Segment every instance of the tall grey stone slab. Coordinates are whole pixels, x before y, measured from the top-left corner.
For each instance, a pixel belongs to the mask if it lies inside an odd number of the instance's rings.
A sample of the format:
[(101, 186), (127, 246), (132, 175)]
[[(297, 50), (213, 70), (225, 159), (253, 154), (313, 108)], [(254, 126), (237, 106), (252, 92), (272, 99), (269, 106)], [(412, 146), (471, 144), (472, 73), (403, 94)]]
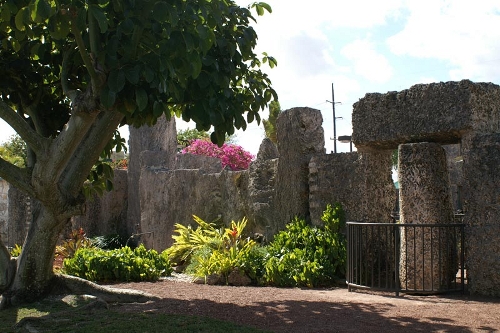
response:
[[(398, 167), (400, 191), (400, 216), (402, 224), (446, 224), (453, 223), (454, 217), (450, 193), (450, 187), (445, 150), (438, 144), (434, 143), (415, 143), (399, 145), (399, 163)], [(399, 275), (402, 288), (429, 291), (436, 291), (449, 289), (450, 284), (457, 271), (457, 254), (455, 234), (448, 229), (442, 228), (401, 228), (400, 267)]]
[(161, 251), (172, 245), (174, 232), (176, 223), (187, 226), (198, 227), (193, 218), (193, 214), (207, 222), (214, 222), (221, 226), (229, 226), (232, 220), (239, 220), (248, 215), (248, 171), (232, 171), (224, 170), (218, 173), (207, 173), (200, 169), (178, 169), (172, 170), (151, 166), (143, 166), (140, 184), (141, 212), (141, 228), (144, 235), (140, 236), (140, 241), (148, 247)]
[(140, 232), (140, 228), (141, 214), (139, 192), (140, 170), (140, 153), (146, 150), (155, 151), (162, 151), (166, 153), (166, 156), (172, 156), (172, 158), (163, 158), (164, 166), (172, 169), (175, 162), (175, 155), (177, 151), (177, 136), (175, 123), (175, 119), (167, 120), (165, 116), (161, 116), (153, 127), (145, 126), (138, 128), (129, 126), (129, 153), (128, 176), (128, 196), (127, 233), (132, 234)]
[[(309, 220), (309, 187), (308, 183), (309, 163), (310, 159), (315, 155), (325, 153), (324, 132), (322, 126), (323, 119), (320, 111), (315, 109), (303, 107), (305, 108), (292, 108), (281, 113), (278, 117), (276, 122), (279, 157), (276, 190), (276, 208), (278, 225), (278, 229), (282, 229), (294, 216), (300, 216)], [(274, 234), (277, 230), (272, 231)]]
[(394, 91), (385, 94), (375, 93), (370, 93), (354, 104), (352, 117), (353, 129), (352, 139), (358, 149), (365, 147), (389, 149), (396, 149), (400, 143), (422, 142), (457, 143), (464, 133), (475, 131), (492, 133), (500, 131), (500, 86), (490, 83), (474, 83), (468, 80), (457, 82), (422, 84), (414, 85), (409, 89), (398, 92)]
[(373, 152), (359, 152), (319, 155), (312, 157), (309, 166), (309, 187), (310, 193), (309, 200), (311, 216), (311, 221), (315, 224), (320, 224), (320, 217), (327, 204), (341, 203), (348, 221), (386, 223), (391, 221), (391, 215), (396, 199), (396, 194), (392, 178), (391, 151), (386, 151)]
[(256, 159), (250, 164), (248, 172), (249, 175), (248, 188), (249, 211), (247, 228), (253, 232), (262, 234), (268, 239), (271, 237), (270, 230), (277, 230), (279, 225), (275, 225), (277, 221), (275, 217), (275, 190), (278, 160), (278, 151), (276, 146), (269, 138), (265, 138), (260, 145)]
[(443, 147), (446, 152), (447, 164), (450, 180), (450, 188), (452, 199), (453, 204), (454, 212), (463, 212), (463, 200), (462, 196), (463, 186), (463, 158), (460, 144), (444, 145)]
[(114, 170), (113, 190), (104, 194), (103, 196), (94, 195), (92, 199), (86, 202), (86, 214), (81, 216), (76, 216), (71, 219), (71, 228), (74, 230), (82, 228), (88, 237), (102, 236), (106, 236), (118, 234), (124, 238), (129, 236), (127, 229), (128, 188), (127, 183), (128, 177), (127, 170)]
[(468, 288), (471, 293), (478, 294), (500, 296), (500, 133), (487, 135), (481, 134), (468, 136), (463, 142), (463, 170), (464, 180), (463, 193), (465, 214), (464, 219), (466, 226), (466, 264), (468, 283)]

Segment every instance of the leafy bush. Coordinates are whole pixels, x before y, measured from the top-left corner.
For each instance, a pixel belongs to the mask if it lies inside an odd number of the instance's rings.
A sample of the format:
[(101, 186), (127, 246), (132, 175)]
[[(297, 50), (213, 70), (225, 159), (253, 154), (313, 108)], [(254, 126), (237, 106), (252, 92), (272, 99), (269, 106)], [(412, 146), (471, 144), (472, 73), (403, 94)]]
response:
[(172, 263), (175, 265), (182, 265), (189, 263), (194, 252), (204, 247), (211, 249), (217, 249), (223, 241), (223, 229), (216, 227), (215, 223), (209, 223), (194, 215), (193, 218), (198, 225), (196, 229), (193, 229), (190, 225), (186, 226), (176, 223), (174, 232), (179, 235), (173, 235), (174, 243), (171, 247), (166, 250)]
[(269, 254), (269, 258), (265, 266), (265, 279), (269, 284), (279, 286), (300, 286), (315, 287), (331, 285), (337, 277), (343, 277), (345, 273), (346, 253), (346, 245), (345, 236), (341, 233), (345, 224), (345, 217), (341, 206), (337, 204), (333, 207), (329, 204), (321, 217), (324, 227), (317, 227), (308, 225), (305, 220), (296, 218), (287, 225), (285, 230), (278, 233), (267, 247)]
[(92, 242), (89, 238), (87, 238), (84, 231), (81, 227), (80, 229), (71, 231), (70, 235), (66, 239), (61, 245), (56, 246), (55, 256), (61, 256), (64, 258), (69, 258), (73, 257), (76, 251), (81, 248), (86, 248), (93, 247)]
[(182, 153), (189, 153), (220, 158), (223, 167), (228, 167), (232, 170), (247, 170), (254, 156), (248, 152), (244, 150), (241, 146), (233, 144), (224, 144), (220, 147), (206, 140), (200, 139), (193, 141), (190, 145), (182, 150)]
[(165, 251), (160, 254), (154, 250), (147, 250), (142, 244), (134, 250), (128, 247), (112, 250), (105, 250), (97, 248), (82, 248), (77, 250), (73, 258), (64, 260), (63, 272), (72, 275), (94, 281), (155, 281), (164, 276), (168, 276), (173, 272), (168, 257)]
[(243, 236), (243, 232), (246, 225), (246, 219), (237, 222), (231, 221), (231, 228), (217, 228), (214, 223), (207, 223), (198, 217), (194, 216), (194, 219), (199, 226), (195, 229), (177, 224), (175, 232), (179, 234), (172, 237), (175, 241), (172, 247), (166, 250), (172, 262), (187, 265), (186, 273), (201, 277), (205, 277), (214, 274), (220, 275), (222, 278), (226, 278), (232, 271), (237, 270), (256, 281), (263, 276), (264, 268), (265, 249), (261, 248), (252, 240)]

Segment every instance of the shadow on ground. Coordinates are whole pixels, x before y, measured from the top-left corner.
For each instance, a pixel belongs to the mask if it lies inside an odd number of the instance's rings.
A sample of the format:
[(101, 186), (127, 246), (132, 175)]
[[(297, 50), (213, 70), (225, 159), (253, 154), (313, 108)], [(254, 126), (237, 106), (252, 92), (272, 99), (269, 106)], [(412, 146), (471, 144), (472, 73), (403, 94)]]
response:
[[(391, 304), (389, 299), (387, 303), (372, 305), (357, 302), (331, 303), (322, 301), (312, 302), (289, 300), (281, 302), (263, 302), (255, 305), (245, 306), (239, 306), (229, 303), (219, 303), (209, 300), (197, 299), (192, 301), (167, 298), (145, 304), (116, 305), (112, 309), (116, 311), (146, 312), (151, 314), (160, 313), (187, 313), (198, 316), (206, 316), (217, 319), (246, 325), (275, 332), (431, 332), (435, 331), (446, 332), (474, 332), (478, 330), (458, 324), (454, 319), (439, 317), (432, 317), (414, 318), (402, 312), (395, 317), (383, 316), (391, 308), (393, 314), (396, 306)], [(494, 331), (494, 328), (484, 326), (480, 329)]]

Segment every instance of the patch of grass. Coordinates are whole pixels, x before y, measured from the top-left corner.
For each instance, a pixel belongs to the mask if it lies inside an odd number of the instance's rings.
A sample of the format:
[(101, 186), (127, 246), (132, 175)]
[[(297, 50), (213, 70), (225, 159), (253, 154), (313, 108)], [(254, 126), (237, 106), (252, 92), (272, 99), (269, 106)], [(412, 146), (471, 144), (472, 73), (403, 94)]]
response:
[[(66, 332), (82, 333), (86, 332), (101, 333), (120, 333), (124, 332), (135, 333), (176, 332), (183, 333), (198, 332), (253, 333), (266, 331), (205, 317), (152, 313), (125, 313), (113, 309), (107, 310), (103, 308), (84, 308), (89, 303), (93, 300), (82, 296), (68, 296), (48, 299), (22, 307), (6, 309), (0, 312), (1, 331), (7, 333), (27, 332), (26, 323), (32, 331), (61, 333)], [(15, 328), (14, 326), (26, 317), (24, 327)]]

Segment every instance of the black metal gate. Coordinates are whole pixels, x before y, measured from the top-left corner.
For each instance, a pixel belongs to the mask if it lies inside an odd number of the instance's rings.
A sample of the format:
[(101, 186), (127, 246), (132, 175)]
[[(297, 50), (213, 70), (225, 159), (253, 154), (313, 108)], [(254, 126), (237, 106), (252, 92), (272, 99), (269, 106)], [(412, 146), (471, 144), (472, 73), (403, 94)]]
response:
[(361, 288), (395, 292), (397, 296), (401, 292), (422, 294), (429, 293), (439, 293), (465, 290), (465, 253), (464, 224), (459, 223), (447, 224), (410, 224), (388, 223), (369, 223), (347, 222), (347, 268), (346, 281), (350, 292), (354, 288)]

